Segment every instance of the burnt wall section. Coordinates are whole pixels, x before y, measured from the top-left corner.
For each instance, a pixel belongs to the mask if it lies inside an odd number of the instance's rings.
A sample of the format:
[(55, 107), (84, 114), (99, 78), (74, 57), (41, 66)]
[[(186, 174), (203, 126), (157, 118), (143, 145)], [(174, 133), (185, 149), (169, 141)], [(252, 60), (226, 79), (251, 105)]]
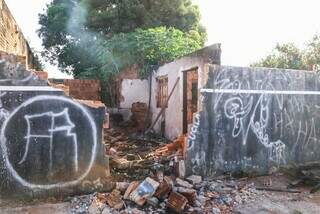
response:
[(17, 198), (34, 197), (32, 198), (67, 195), (90, 192), (99, 189), (108, 188), (109, 183), (103, 183), (108, 173), (108, 162), (105, 156), (102, 141), (102, 125), (105, 112), (105, 108), (92, 108), (81, 104), (65, 96), (62, 91), (48, 87), (10, 87), (0, 86), (0, 119), (1, 129), (0, 142), (1, 146), (0, 175), (1, 182), (0, 187), (0, 196)]
[(304, 71), (260, 68), (250, 68), (215, 66), (211, 66), (207, 86), (202, 91), (202, 103), (203, 111), (196, 115), (194, 124), (189, 134), (188, 145), (188, 157), (187, 166), (189, 173), (195, 173), (209, 176), (225, 172), (238, 172), (242, 171), (263, 174), (272, 168), (293, 163), (306, 163), (320, 160), (320, 130), (316, 127), (320, 127), (320, 84), (319, 77), (316, 73)]

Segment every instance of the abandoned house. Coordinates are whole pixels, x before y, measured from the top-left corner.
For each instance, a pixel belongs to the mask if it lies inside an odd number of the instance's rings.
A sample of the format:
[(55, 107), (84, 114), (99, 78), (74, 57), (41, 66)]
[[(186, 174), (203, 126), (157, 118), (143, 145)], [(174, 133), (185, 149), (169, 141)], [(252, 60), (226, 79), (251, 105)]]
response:
[[(170, 63), (161, 66), (152, 72), (148, 79), (140, 79), (138, 73), (138, 66), (133, 66), (119, 73), (115, 82), (115, 87), (118, 93), (115, 93), (117, 106), (113, 111), (120, 112), (123, 116), (124, 120), (129, 120), (135, 110), (137, 103), (144, 104), (145, 110), (150, 112), (150, 125), (155, 125), (152, 127), (157, 133), (162, 133), (169, 139), (174, 139), (183, 134), (187, 134), (188, 130), (193, 122), (193, 114), (198, 111), (200, 90), (206, 82), (208, 69), (209, 64), (220, 64), (220, 57), (221, 53), (220, 44), (209, 46), (190, 54)], [(144, 124), (145, 120), (140, 122)], [(161, 112), (164, 107), (165, 111)], [(170, 101), (167, 103), (167, 98)]]

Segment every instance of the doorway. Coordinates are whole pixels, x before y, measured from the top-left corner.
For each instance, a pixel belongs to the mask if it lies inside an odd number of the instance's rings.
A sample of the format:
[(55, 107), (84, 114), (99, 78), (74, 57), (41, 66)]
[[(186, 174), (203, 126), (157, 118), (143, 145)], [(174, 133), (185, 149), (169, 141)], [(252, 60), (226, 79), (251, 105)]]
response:
[(183, 72), (183, 134), (187, 134), (188, 130), (188, 126), (193, 123), (193, 114), (197, 112), (198, 110), (198, 68), (194, 68)]

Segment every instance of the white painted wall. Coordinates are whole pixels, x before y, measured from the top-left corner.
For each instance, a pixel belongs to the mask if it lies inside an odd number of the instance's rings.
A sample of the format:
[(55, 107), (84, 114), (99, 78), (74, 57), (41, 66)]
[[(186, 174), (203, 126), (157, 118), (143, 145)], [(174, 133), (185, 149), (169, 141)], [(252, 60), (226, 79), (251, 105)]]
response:
[(120, 108), (121, 114), (122, 114), (125, 121), (129, 120), (131, 116), (131, 110), (132, 104), (138, 102), (145, 103), (149, 104), (149, 84), (148, 80), (132, 79), (123, 79), (121, 87), (121, 94), (123, 98), (120, 104)]
[[(156, 78), (162, 76), (168, 75), (168, 93), (169, 95), (178, 77), (180, 77), (180, 80), (169, 102), (168, 107), (165, 112), (165, 134), (167, 138), (172, 140), (181, 135), (183, 130), (183, 72), (192, 68), (198, 67), (199, 78), (198, 85), (199, 89), (201, 89), (204, 82), (203, 78), (205, 78), (205, 67), (206, 63), (202, 57), (194, 57), (185, 57), (170, 63), (162, 66), (153, 74), (152, 83), (151, 109), (152, 113), (152, 121), (154, 121), (162, 108), (157, 108), (156, 103), (157, 85)], [(161, 124), (161, 118), (157, 123), (153, 129), (159, 133)]]

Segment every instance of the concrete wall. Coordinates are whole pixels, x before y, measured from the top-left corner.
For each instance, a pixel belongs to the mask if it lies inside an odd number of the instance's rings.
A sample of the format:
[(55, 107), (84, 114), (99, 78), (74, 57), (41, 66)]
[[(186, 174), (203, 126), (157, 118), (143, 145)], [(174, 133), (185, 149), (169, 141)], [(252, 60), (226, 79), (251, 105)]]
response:
[(14, 19), (14, 18), (8, 8), (4, 0), (0, 0), (0, 51), (4, 51), (4, 52), (24, 57), (26, 66), (32, 67), (33, 55), (25, 38), (21, 30)]
[(102, 137), (102, 126), (105, 108), (91, 108), (76, 102), (69, 98), (64, 96), (62, 91), (48, 87), (42, 87), (0, 86), (0, 119), (1, 131), (0, 142), (1, 146), (0, 175), (1, 182), (0, 187), (0, 197), (24, 198), (29, 197), (34, 198), (78, 194), (105, 188), (111, 183), (103, 183), (108, 173), (108, 163), (104, 153), (105, 149), (101, 141)]
[(122, 113), (124, 118), (124, 120), (129, 120), (132, 114), (131, 112), (132, 104), (138, 102), (144, 103), (148, 103), (149, 97), (149, 81), (145, 79), (144, 80), (138, 79), (123, 79), (121, 85), (121, 94), (122, 98), (120, 104), (120, 108), (122, 109)]
[(5, 61), (0, 63), (0, 165), (0, 197), (11, 198), (33, 198), (69, 195), (99, 191), (109, 190), (111, 182), (106, 178), (109, 174), (109, 166), (104, 147), (102, 133), (105, 110), (104, 106), (87, 103), (80, 103), (64, 95), (64, 91), (46, 86), (40, 86), (47, 82), (40, 79), (20, 66), (16, 66)]
[(305, 163), (320, 160), (320, 132), (318, 128), (320, 119), (320, 81), (318, 73), (304, 71), (258, 68), (248, 68), (211, 66), (207, 86), (202, 90), (203, 110), (197, 115), (188, 139), (187, 167), (190, 174), (195, 173), (209, 176), (217, 173), (246, 171), (260, 173), (265, 173), (272, 167), (277, 167), (294, 163)]

